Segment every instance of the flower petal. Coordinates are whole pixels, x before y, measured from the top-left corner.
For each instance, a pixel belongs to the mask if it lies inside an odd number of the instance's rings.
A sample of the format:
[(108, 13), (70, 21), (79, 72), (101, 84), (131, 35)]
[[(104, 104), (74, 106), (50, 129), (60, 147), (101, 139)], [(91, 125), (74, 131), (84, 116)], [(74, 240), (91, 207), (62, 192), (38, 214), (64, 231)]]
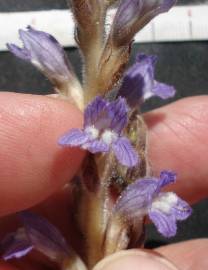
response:
[(64, 238), (58, 230), (44, 218), (29, 212), (25, 211), (20, 214), (20, 216), (23, 222), (25, 230), (27, 234), (30, 241), (35, 249), (44, 254), (52, 260), (56, 261), (57, 262), (61, 262), (65, 257), (69, 255), (69, 249), (67, 244)]
[(89, 152), (94, 153), (98, 153), (102, 152), (104, 153), (109, 151), (109, 146), (101, 140), (96, 140), (92, 141), (82, 145), (83, 150), (84, 149), (87, 149)]
[(192, 213), (192, 209), (187, 202), (186, 202), (178, 197), (178, 200), (176, 205), (174, 205), (173, 210), (172, 208), (173, 213), (175, 216), (177, 220), (184, 220), (188, 218), (191, 214)]
[(126, 98), (127, 102), (130, 107), (134, 107), (139, 106), (141, 102), (150, 98), (154, 96), (158, 96), (162, 98), (162, 99), (166, 99), (174, 96), (175, 92), (174, 87), (155, 81), (154, 76), (157, 57), (153, 56), (152, 55), (148, 56), (144, 54), (137, 54), (136, 61), (134, 65), (128, 69), (126, 73), (124, 74), (124, 78), (120, 88), (118, 94), (119, 95)]
[(120, 97), (113, 102), (111, 102), (108, 106), (108, 114), (111, 121), (110, 129), (115, 131), (118, 134), (120, 134), (126, 125), (128, 120), (128, 114), (127, 116), (128, 110), (128, 106), (127, 108), (126, 100), (123, 98)]
[(151, 91), (154, 85), (154, 69), (157, 58), (153, 56), (152, 55), (148, 56), (144, 54), (138, 54), (136, 58), (136, 62), (130, 67), (124, 75), (124, 78), (118, 93), (119, 96), (125, 97), (130, 107), (134, 107), (139, 105), (143, 100), (144, 97), (149, 97), (147, 96), (152, 95)]
[(65, 146), (80, 146), (86, 143), (90, 140), (89, 135), (83, 131), (79, 129), (71, 129), (70, 131), (58, 139), (58, 144)]
[(163, 83), (157, 82), (155, 80), (155, 84), (152, 90), (152, 94), (153, 96), (157, 96), (163, 99), (167, 99), (173, 97), (174, 97), (174, 96), (176, 92), (175, 88), (174, 87)]
[(24, 229), (25, 228), (20, 228), (14, 233), (8, 234), (3, 240), (0, 244), (0, 249), (2, 254), (3, 252), (2, 258), (5, 260), (7, 260), (15, 258), (20, 258), (24, 256), (30, 252), (33, 248), (33, 246), (26, 233)]
[(148, 209), (151, 205), (157, 188), (158, 179), (154, 178), (143, 178), (137, 180), (133, 183), (128, 186), (127, 187), (121, 194), (116, 203), (114, 209), (114, 211), (119, 213), (132, 220), (135, 219), (142, 217), (147, 214), (148, 210)]
[(149, 213), (149, 217), (152, 221), (156, 227), (159, 232), (164, 236), (169, 238), (175, 236), (177, 229), (176, 223), (176, 219), (174, 215), (172, 214), (167, 214), (160, 211), (156, 211), (150, 211)]
[[(127, 71), (124, 75), (122, 83), (118, 93), (120, 96), (125, 97), (130, 107), (134, 107), (139, 105), (141, 100), (142, 100), (143, 95), (143, 91), (145, 82), (143, 77), (139, 70), (133, 70), (137, 68), (136, 67), (135, 65), (128, 70)], [(135, 72), (137, 71), (138, 73)]]
[(158, 183), (158, 186), (160, 189), (165, 186), (171, 183), (175, 183), (176, 179), (176, 173), (172, 171), (164, 170), (165, 171), (161, 171), (160, 175), (160, 179)]
[(113, 143), (112, 144), (112, 148), (115, 155), (119, 162), (123, 165), (128, 167), (132, 167), (137, 165), (139, 161), (139, 157), (128, 139), (124, 137), (120, 137), (118, 140)]
[(98, 96), (86, 107), (84, 114), (84, 128), (86, 129), (89, 127), (94, 127), (99, 130), (102, 131), (108, 129), (112, 130), (119, 134), (123, 129), (127, 123), (127, 116), (128, 108), (125, 99), (121, 98), (119, 98), (113, 102), (109, 102), (102, 98)]
[(106, 100), (99, 96), (97, 96), (92, 102), (88, 104), (84, 112), (84, 128), (87, 128), (85, 127), (96, 125), (96, 123), (102, 115), (104, 118), (104, 112), (108, 103)]
[(162, 192), (155, 196), (155, 197), (151, 206), (149, 209), (149, 215), (152, 220), (155, 224), (159, 232), (163, 234), (164, 236), (169, 237), (174, 236), (176, 233), (177, 226), (176, 225), (176, 221), (179, 220), (184, 220), (189, 217), (192, 211), (189, 205), (184, 201), (179, 198), (175, 193), (171, 192)]
[(29, 51), (25, 48), (21, 48), (17, 46), (14, 44), (7, 44), (7, 47), (9, 51), (19, 58), (24, 59), (22, 60), (30, 61), (31, 59), (31, 55)]

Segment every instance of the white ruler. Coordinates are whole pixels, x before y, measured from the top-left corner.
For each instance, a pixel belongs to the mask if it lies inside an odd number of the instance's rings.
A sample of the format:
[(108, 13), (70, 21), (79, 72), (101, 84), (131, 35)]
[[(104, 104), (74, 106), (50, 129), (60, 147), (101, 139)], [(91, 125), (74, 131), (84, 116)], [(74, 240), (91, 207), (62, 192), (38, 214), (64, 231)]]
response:
[[(208, 5), (199, 5), (197, 6), (180, 6), (172, 8), (168, 13), (162, 14), (157, 17), (141, 31), (135, 36), (135, 42), (145, 43), (148, 42), (174, 42), (200, 40), (208, 40)], [(6, 50), (5, 43), (12, 43), (21, 44), (18, 38), (18, 29), (23, 28), (29, 25), (34, 26), (36, 29), (45, 31), (55, 36), (63, 46), (76, 46), (74, 39), (73, 28), (74, 30), (74, 23), (70, 11), (66, 10), (52, 10), (48, 11), (20, 12), (0, 13), (0, 50)], [(109, 10), (106, 23), (107, 29), (110, 24), (115, 14), (115, 10)]]

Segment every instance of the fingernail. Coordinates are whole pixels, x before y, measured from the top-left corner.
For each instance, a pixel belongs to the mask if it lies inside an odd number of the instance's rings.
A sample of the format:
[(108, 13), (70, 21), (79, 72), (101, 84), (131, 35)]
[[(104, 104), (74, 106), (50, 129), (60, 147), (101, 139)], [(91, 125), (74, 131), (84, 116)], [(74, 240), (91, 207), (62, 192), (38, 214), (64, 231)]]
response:
[(180, 270), (170, 262), (163, 257), (159, 255), (154, 254), (153, 252), (149, 252), (138, 250), (130, 250), (128, 251), (122, 251), (108, 257), (107, 257), (98, 263), (93, 269), (94, 270), (139, 270)]

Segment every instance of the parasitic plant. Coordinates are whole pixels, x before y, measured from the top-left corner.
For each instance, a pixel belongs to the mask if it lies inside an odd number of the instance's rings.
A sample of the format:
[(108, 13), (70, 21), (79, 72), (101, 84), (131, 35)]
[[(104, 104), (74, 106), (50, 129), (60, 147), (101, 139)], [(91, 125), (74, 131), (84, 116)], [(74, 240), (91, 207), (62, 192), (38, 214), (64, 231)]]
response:
[[(57, 143), (62, 147), (79, 147), (86, 150), (86, 155), (81, 167), (76, 176), (71, 182), (73, 193), (73, 211), (77, 214), (72, 216), (72, 221), (76, 230), (76, 238), (82, 251), (78, 250), (65, 240), (61, 233), (44, 218), (27, 211), (18, 214), (24, 226), (4, 238), (1, 244), (4, 259), (20, 258), (33, 250), (40, 252), (59, 265), (61, 270), (83, 270), (92, 269), (96, 263), (105, 257), (120, 250), (143, 246), (145, 233), (144, 229), (147, 215), (155, 225), (160, 233), (166, 237), (173, 237), (176, 233), (178, 220), (185, 220), (191, 213), (191, 207), (173, 192), (162, 192), (163, 187), (176, 181), (176, 174), (169, 170), (162, 171), (159, 176), (153, 176), (148, 160), (147, 142), (147, 129), (140, 111), (140, 105), (146, 100), (154, 96), (166, 99), (174, 96), (175, 91), (174, 87), (155, 81), (154, 70), (157, 57), (138, 54), (135, 62), (130, 68), (126, 68), (129, 58), (134, 35), (156, 16), (167, 11), (175, 4), (175, 0), (122, 0), (118, 2), (114, 0), (70, 0), (70, 5), (75, 21), (75, 38), (83, 60), (83, 83), (79, 82), (60, 44), (51, 35), (34, 29), (30, 27), (26, 30), (20, 30), (20, 38), (24, 44), (22, 48), (12, 44), (8, 44), (9, 50), (17, 56), (32, 63), (50, 79), (60, 97), (67, 99), (83, 112), (84, 122), (82, 129), (73, 129), (61, 135)], [(109, 31), (106, 31), (105, 22), (107, 11), (116, 2), (117, 10)]]

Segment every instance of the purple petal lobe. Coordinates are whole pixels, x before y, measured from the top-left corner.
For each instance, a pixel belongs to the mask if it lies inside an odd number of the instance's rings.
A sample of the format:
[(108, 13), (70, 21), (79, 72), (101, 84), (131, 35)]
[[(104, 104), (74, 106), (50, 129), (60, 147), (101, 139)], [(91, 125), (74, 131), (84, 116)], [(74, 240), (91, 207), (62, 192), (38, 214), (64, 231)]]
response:
[(8, 45), (9, 50), (17, 56), (24, 60), (29, 61), (35, 65), (39, 69), (54, 83), (62, 83), (68, 80), (71, 80), (72, 76), (72, 69), (67, 58), (65, 53), (62, 47), (55, 38), (47, 33), (40, 31), (38, 31), (30, 27), (26, 31), (22, 30), (19, 31), (20, 38), (22, 41), (24, 46), (22, 49), (13, 44)]
[(124, 75), (123, 80), (121, 86), (119, 90), (119, 95), (126, 98), (127, 101), (129, 106), (131, 107), (135, 107), (139, 105), (141, 100), (142, 100), (143, 94), (143, 90), (145, 85), (144, 78), (139, 72), (139, 69), (137, 74), (133, 72), (133, 67), (135, 68), (135, 66), (131, 67)]
[(175, 183), (176, 179), (176, 173), (172, 171), (163, 170), (165, 171), (161, 171), (160, 175), (159, 186), (161, 188), (171, 183)]
[[(128, 24), (133, 19), (137, 19), (142, 9), (142, 1), (138, 0), (127, 0), (125, 1), (120, 1), (122, 2), (119, 7), (117, 11), (115, 20), (114, 25), (115, 29), (116, 27), (120, 28), (124, 25)], [(119, 24), (121, 25), (118, 25)]]
[(151, 206), (153, 197), (157, 189), (157, 184), (158, 180), (155, 178), (142, 178), (144, 179), (139, 179), (137, 180), (133, 183), (128, 186), (121, 194), (115, 205), (114, 211), (123, 214), (130, 219), (138, 218), (142, 217), (147, 214), (149, 206), (150, 207)]
[(149, 217), (152, 221), (156, 227), (159, 232), (164, 236), (169, 238), (175, 236), (177, 230), (176, 221), (174, 215), (170, 215), (163, 213), (159, 211), (153, 211), (149, 213)]
[(45, 219), (37, 215), (25, 211), (20, 214), (22, 220), (24, 225), (25, 230), (31, 242), (35, 249), (44, 254), (52, 260), (59, 262), (61, 262), (65, 257), (69, 255), (69, 249), (67, 244), (64, 238), (58, 230), (51, 224)]
[(174, 87), (161, 83), (155, 81), (154, 74), (157, 57), (153, 56), (148, 56), (144, 54), (137, 55), (135, 64), (127, 70), (127, 71), (124, 75), (124, 79), (118, 92), (118, 96), (119, 95), (126, 98), (127, 102), (130, 107), (135, 107), (141, 104), (141, 102), (150, 98), (154, 96), (158, 96), (164, 99), (174, 96), (175, 92)]
[(108, 145), (101, 140), (96, 140), (92, 141), (82, 145), (82, 148), (86, 149), (90, 152), (93, 153), (97, 153), (104, 152), (104, 153), (109, 151), (109, 145)]
[(119, 97), (116, 101), (110, 103), (108, 107), (108, 113), (109, 117), (111, 120), (110, 129), (114, 130), (119, 135), (126, 125), (128, 120), (127, 114), (128, 112), (128, 108), (126, 102), (124, 98)]
[(152, 220), (160, 233), (167, 237), (171, 237), (175, 235), (177, 226), (176, 225), (177, 220), (185, 220), (191, 213), (191, 209), (189, 205), (184, 201), (179, 198), (175, 193), (171, 192), (161, 192), (154, 198), (153, 202), (149, 211), (149, 215)]
[(115, 155), (119, 162), (123, 165), (128, 167), (132, 167), (137, 165), (139, 161), (139, 159), (138, 155), (132, 146), (130, 142), (127, 138), (123, 137), (120, 137), (116, 142), (112, 144), (112, 148)]
[(89, 141), (89, 137), (88, 134), (79, 129), (71, 129), (70, 131), (61, 137), (59, 138), (58, 142), (59, 144), (65, 146), (63, 145), (70, 146), (81, 146), (83, 144), (87, 143)]
[(24, 256), (30, 252), (33, 248), (33, 247), (26, 233), (25, 232), (24, 228), (20, 228), (14, 233), (8, 234), (3, 240), (0, 244), (0, 249), (2, 254), (3, 252), (2, 258), (5, 260), (7, 260), (15, 258), (20, 258)]
[(21, 48), (17, 46), (14, 44), (7, 44), (7, 46), (8, 50), (16, 56), (24, 60), (29, 61), (31, 60), (31, 56), (30, 52), (26, 49), (25, 48)]
[(178, 197), (178, 201), (177, 202), (175, 206), (174, 204), (173, 210), (172, 208), (173, 213), (175, 216), (177, 220), (183, 220), (187, 219), (190, 216), (192, 212), (192, 208), (190, 207), (188, 203)]
[(89, 126), (95, 125), (96, 127), (97, 120), (98, 122), (101, 117), (105, 118), (107, 117), (106, 112), (106, 107), (108, 103), (107, 101), (99, 96), (98, 96), (87, 106), (84, 112), (84, 126), (85, 128)]
[(163, 99), (167, 99), (173, 97), (174, 97), (174, 96), (176, 92), (175, 88), (172, 86), (170, 86), (166, 84), (158, 82), (155, 82), (155, 84), (152, 90), (152, 94), (159, 97)]
[(143, 99), (144, 95), (149, 95), (154, 84), (154, 68), (156, 61), (156, 57), (154, 56), (148, 56), (143, 54), (139, 54), (136, 58), (136, 62), (130, 67), (124, 75), (124, 77), (123, 81), (119, 90), (119, 95), (126, 98), (126, 99), (128, 103), (131, 107), (134, 107), (139, 105)]

